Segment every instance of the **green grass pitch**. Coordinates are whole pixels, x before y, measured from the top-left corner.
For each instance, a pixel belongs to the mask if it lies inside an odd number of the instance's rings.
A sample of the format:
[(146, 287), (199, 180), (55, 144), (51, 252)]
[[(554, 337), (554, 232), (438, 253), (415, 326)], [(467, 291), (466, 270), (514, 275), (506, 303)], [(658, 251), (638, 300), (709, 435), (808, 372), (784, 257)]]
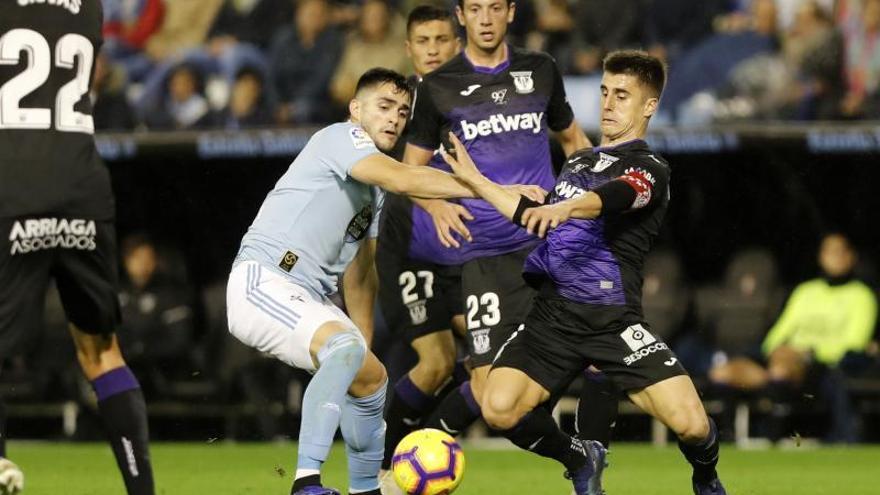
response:
[[(863, 495), (880, 493), (880, 447), (745, 451), (727, 447), (722, 450), (720, 472), (731, 495), (826, 495), (830, 494)], [(152, 451), (158, 495), (188, 495), (289, 494), (295, 459), (295, 445), (290, 443), (258, 443), (238, 444), (217, 442), (212, 444), (172, 443), (153, 444)], [(25, 495), (57, 494), (74, 495), (122, 495), (124, 490), (108, 446), (101, 444), (30, 442), (11, 442), (7, 452), (25, 471), (26, 483)], [(562, 470), (556, 463), (519, 450), (485, 450), (465, 444), (466, 468), (464, 482), (455, 495), (519, 494), (530, 495), (568, 494), (570, 485), (561, 476)], [(674, 447), (660, 449), (640, 444), (619, 444), (612, 447), (611, 466), (606, 472), (605, 485), (609, 495), (689, 494), (689, 467)], [(344, 451), (337, 444), (325, 469), (325, 484), (339, 488), (346, 486)]]

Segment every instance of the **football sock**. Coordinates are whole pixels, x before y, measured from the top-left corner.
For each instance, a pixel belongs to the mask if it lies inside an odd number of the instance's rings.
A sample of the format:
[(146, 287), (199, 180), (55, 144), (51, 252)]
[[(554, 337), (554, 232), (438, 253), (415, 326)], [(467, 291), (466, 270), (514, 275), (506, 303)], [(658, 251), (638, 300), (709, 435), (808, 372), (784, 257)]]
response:
[(320, 470), (322, 464), (327, 458), (337, 429), (339, 425), (346, 394), (362, 364), (366, 353), (366, 345), (362, 337), (353, 330), (349, 330), (332, 335), (317, 353), (318, 368), (305, 390), (302, 405), (302, 414), (298, 447), (297, 470)]
[(428, 410), (434, 401), (434, 397), (422, 391), (415, 385), (407, 374), (402, 377), (391, 391), (386, 419), (387, 427), (385, 441), (385, 452), (382, 464), (382, 469), (389, 469), (395, 448), (402, 438), (420, 424), (424, 413)]
[(618, 414), (618, 392), (612, 382), (602, 373), (587, 371), (577, 406), (575, 426), (578, 438), (585, 440), (597, 440), (607, 449), (610, 444), (612, 433)]
[(465, 359), (458, 359), (453, 369), (452, 378), (452, 382), (455, 386), (459, 386), (463, 383), (469, 380), (469, 371)]
[(684, 456), (693, 467), (693, 480), (700, 483), (706, 483), (717, 478), (716, 468), (719, 457), (719, 445), (717, 428), (713, 420), (709, 417), (709, 434), (706, 439), (697, 444), (689, 444), (679, 441), (679, 447)]
[(425, 427), (439, 429), (453, 436), (460, 434), (481, 416), (481, 409), (474, 397), (470, 385), (470, 381), (466, 381), (457, 388), (451, 391), (441, 402), (426, 422)]
[(580, 441), (566, 434), (559, 428), (549, 411), (544, 406), (533, 410), (521, 419), (517, 425), (510, 429), (500, 432), (513, 443), (522, 449), (531, 451), (541, 456), (555, 459), (561, 463), (570, 471), (575, 471), (585, 465), (588, 459)]
[(385, 446), (385, 423), (382, 418), (385, 404), (387, 384), (383, 383), (381, 387), (371, 395), (359, 398), (347, 395), (341, 418), (341, 432), (346, 445), (348, 464), (350, 493), (368, 492), (379, 488), (378, 474), (382, 463)]
[(125, 366), (104, 373), (93, 380), (92, 385), (98, 400), (98, 411), (107, 432), (112, 449), (129, 495), (152, 495), (154, 491), (154, 484), (148, 445), (149, 441), (146, 405), (139, 383), (129, 368)]

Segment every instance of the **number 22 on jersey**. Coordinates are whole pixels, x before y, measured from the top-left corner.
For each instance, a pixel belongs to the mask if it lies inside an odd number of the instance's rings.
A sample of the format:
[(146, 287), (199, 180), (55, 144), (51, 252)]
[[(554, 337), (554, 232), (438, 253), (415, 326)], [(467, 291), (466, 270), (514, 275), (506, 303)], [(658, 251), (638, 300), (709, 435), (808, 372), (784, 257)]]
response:
[[(22, 54), (26, 56), (26, 65), (23, 71), (0, 86), (0, 129), (49, 129), (52, 125), (52, 110), (47, 108), (21, 108), (21, 100), (45, 83), (49, 78), (53, 58), (49, 44), (41, 34), (29, 29), (12, 29), (0, 38), (0, 65), (16, 65), (20, 63)], [(54, 66), (65, 69), (73, 69), (77, 58), (79, 62), (74, 78), (58, 90), (55, 100), (55, 126), (58, 131), (94, 134), (94, 124), (92, 116), (74, 110), (74, 106), (88, 91), (88, 85), (94, 58), (94, 47), (87, 37), (72, 33), (61, 37), (56, 44), (54, 52)]]

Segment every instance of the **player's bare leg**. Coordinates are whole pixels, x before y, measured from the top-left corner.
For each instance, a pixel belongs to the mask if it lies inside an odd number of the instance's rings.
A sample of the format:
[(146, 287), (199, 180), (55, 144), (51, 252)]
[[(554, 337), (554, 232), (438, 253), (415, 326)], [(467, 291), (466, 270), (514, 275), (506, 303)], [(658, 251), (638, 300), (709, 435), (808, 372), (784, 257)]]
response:
[(149, 440), (146, 406), (138, 381), (125, 363), (115, 334), (90, 334), (70, 324), (70, 332), (75, 343), (77, 358), (85, 376), (92, 384), (98, 400), (98, 411), (102, 419), (129, 495), (152, 495), (155, 491), (148, 444)]
[(707, 415), (694, 385), (689, 376), (681, 375), (664, 380), (637, 391), (630, 392), (629, 397), (639, 407), (661, 421), (679, 436), (679, 447), (686, 458), (694, 468), (692, 480), (694, 493), (698, 495), (722, 495), (726, 494), (715, 469), (719, 458), (719, 443), (717, 430), (713, 421)]
[(517, 446), (542, 456), (556, 459), (567, 468), (566, 476), (572, 479), (576, 495), (602, 495), (601, 475), (605, 462), (605, 450), (599, 442), (592, 440), (581, 441), (568, 435), (559, 428), (545, 404), (551, 395), (548, 391), (519, 369), (502, 367), (494, 369), (489, 374), (482, 400), (483, 417), (490, 426), (500, 431)]

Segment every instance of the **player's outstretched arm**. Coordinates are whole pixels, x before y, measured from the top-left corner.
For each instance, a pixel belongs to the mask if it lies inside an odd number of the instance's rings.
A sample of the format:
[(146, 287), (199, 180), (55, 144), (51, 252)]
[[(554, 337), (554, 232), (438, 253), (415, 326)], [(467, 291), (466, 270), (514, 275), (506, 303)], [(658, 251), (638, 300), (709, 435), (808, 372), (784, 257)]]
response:
[(549, 205), (524, 209), (521, 222), (528, 232), (543, 238), (549, 230), (554, 228), (571, 218), (589, 219), (598, 217), (602, 211), (602, 201), (599, 195), (591, 191), (576, 197)]
[(355, 164), (351, 170), (351, 176), (364, 183), (378, 186), (390, 192), (421, 198), (472, 198), (477, 197), (475, 192), (462, 181), (450, 174), (428, 167), (403, 164), (383, 154), (377, 153), (362, 159)]
[(513, 219), (520, 201), (523, 197), (516, 188), (502, 186), (493, 182), (482, 174), (476, 166), (466, 149), (456, 136), (450, 131), (449, 137), (454, 149), (454, 156), (441, 147), (441, 153), (444, 159), (452, 168), (456, 176), (462, 180), (480, 196), (491, 204), (503, 215), (509, 219)]
[[(459, 248), (460, 244), (453, 233), (457, 233), (464, 239), (471, 241), (472, 237), (464, 222), (475, 219), (466, 208), (459, 204), (441, 199), (429, 199), (413, 198), (413, 202), (422, 208), (431, 216), (437, 236), (443, 246), (449, 248)], [(433, 155), (433, 151), (408, 143), (406, 147), (402, 162), (409, 165), (424, 166), (428, 165)]]

